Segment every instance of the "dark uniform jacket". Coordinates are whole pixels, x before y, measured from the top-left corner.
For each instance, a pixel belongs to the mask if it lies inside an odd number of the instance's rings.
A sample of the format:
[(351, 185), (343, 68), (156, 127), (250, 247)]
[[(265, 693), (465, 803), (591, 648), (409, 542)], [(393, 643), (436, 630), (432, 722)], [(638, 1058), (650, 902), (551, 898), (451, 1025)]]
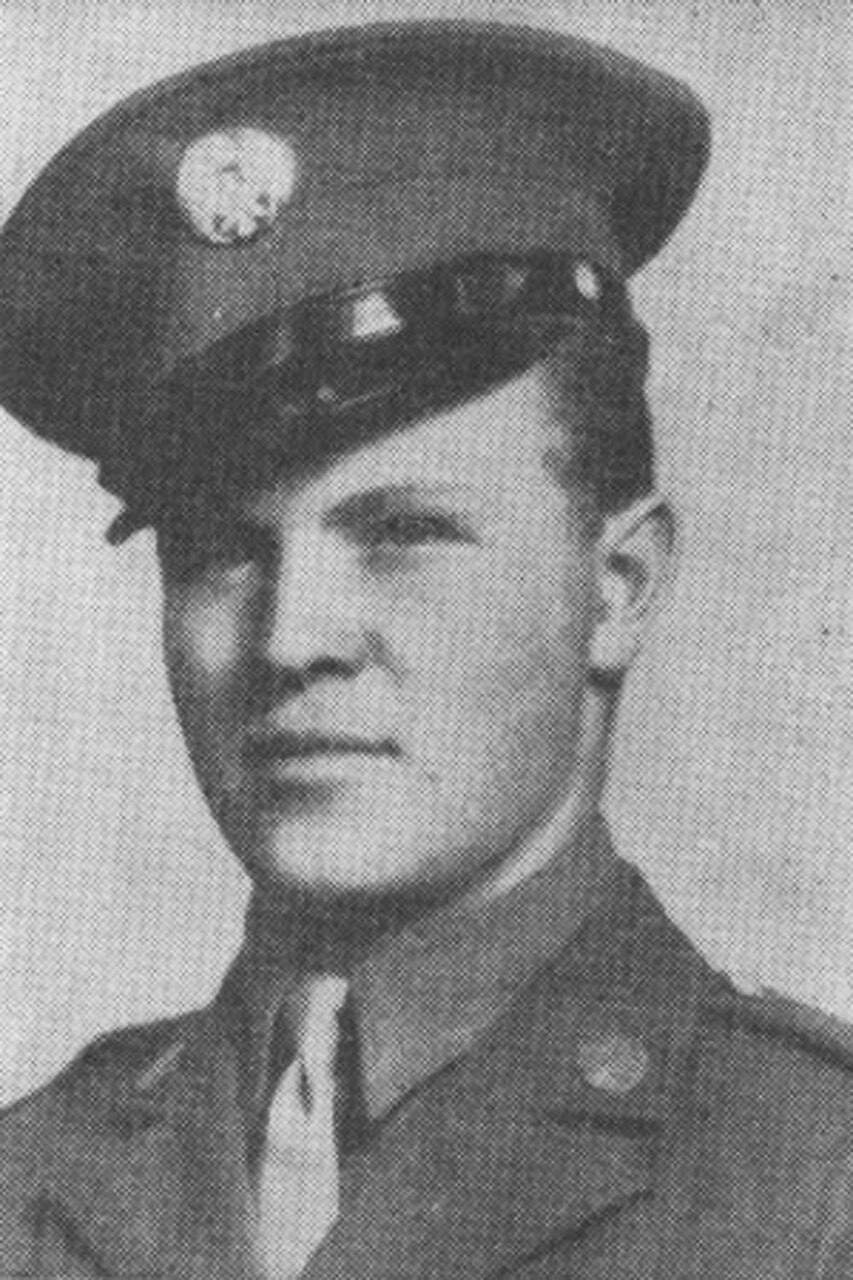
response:
[[(392, 1102), (347, 1164), (342, 1214), (304, 1272), (306, 1280), (483, 1280), (500, 1277), (539, 1280), (851, 1280), (853, 1266), (853, 1054), (812, 1016), (773, 1000), (743, 997), (709, 967), (667, 918), (637, 873), (621, 864), (608, 891), (578, 929), (528, 975), (483, 1034)], [(0, 1276), (177, 1276), (184, 1280), (237, 1280), (251, 1275), (252, 1200), (247, 1169), (244, 1069), (234, 1023), (234, 983), (228, 981), (212, 1007), (169, 1022), (107, 1036), (85, 1051), (57, 1080), (0, 1118)], [(545, 933), (559, 906), (549, 888)]]

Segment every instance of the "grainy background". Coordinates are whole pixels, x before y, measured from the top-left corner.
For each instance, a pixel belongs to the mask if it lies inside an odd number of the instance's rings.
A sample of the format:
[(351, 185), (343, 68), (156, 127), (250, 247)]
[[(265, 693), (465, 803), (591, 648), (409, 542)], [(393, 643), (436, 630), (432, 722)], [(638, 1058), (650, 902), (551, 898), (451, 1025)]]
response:
[[(686, 523), (680, 580), (634, 679), (625, 708), (609, 806), (621, 846), (649, 874), (671, 911), (715, 961), (853, 1018), (853, 491), (851, 484), (851, 155), (852, 21), (848, 0), (570, 0), (558, 3), (357, 3), (349, 0), (4, 0), (0, 10), (0, 214), (5, 215), (53, 150), (124, 93), (204, 58), (310, 26), (418, 12), (479, 14), (551, 23), (612, 44), (687, 79), (709, 103), (715, 122), (714, 163), (695, 212), (634, 291), (655, 338), (653, 386), (663, 475)], [(97, 1030), (189, 1006), (208, 996), (238, 942), (245, 887), (197, 797), (172, 719), (158, 652), (159, 601), (149, 536), (110, 552), (101, 537), (114, 504), (96, 489), (89, 468), (55, 454), (5, 419), (0, 422), (0, 829), (4, 890), (0, 899), (0, 1102), (41, 1081)]]

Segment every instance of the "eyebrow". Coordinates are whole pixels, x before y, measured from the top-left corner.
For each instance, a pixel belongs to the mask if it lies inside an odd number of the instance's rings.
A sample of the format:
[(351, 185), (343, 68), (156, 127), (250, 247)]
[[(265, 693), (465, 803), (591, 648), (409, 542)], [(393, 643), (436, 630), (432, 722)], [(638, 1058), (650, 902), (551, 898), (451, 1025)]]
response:
[(333, 527), (347, 526), (360, 520), (379, 520), (385, 516), (430, 502), (438, 502), (447, 505), (465, 500), (469, 504), (474, 500), (482, 503), (483, 494), (468, 485), (439, 481), (435, 482), (407, 482), (377, 486), (344, 498), (327, 514), (326, 523)]

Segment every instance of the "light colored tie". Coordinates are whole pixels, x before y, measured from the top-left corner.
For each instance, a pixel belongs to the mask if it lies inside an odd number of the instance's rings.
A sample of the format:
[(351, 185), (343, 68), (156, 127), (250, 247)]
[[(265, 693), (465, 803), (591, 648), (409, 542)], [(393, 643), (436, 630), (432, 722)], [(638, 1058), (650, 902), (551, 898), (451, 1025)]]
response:
[(335, 1079), (334, 1069), (339, 1030), (338, 1014), (346, 997), (347, 985), (344, 979), (324, 977), (312, 984), (307, 993), (307, 1006), (298, 1031), (296, 1056), (277, 1087), (269, 1112), (258, 1190), (258, 1236), (261, 1269), (267, 1280), (291, 1280), (299, 1275), (337, 1217), (339, 1205), (338, 1166), (334, 1126)]

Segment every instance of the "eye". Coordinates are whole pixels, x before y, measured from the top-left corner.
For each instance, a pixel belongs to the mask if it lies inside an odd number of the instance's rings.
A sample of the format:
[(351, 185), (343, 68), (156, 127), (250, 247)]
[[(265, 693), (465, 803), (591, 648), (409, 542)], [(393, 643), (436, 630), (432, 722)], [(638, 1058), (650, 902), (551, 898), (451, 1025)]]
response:
[(239, 520), (209, 518), (196, 521), (174, 521), (166, 523), (158, 532), (158, 545), (161, 560), (167, 573), (180, 581), (210, 580), (217, 581), (231, 580), (253, 565), (269, 558), (270, 548), (262, 531)]
[(387, 513), (373, 522), (367, 531), (367, 540), (372, 547), (404, 548), (440, 542), (471, 541), (471, 534), (462, 523), (447, 513), (435, 511), (399, 511)]

